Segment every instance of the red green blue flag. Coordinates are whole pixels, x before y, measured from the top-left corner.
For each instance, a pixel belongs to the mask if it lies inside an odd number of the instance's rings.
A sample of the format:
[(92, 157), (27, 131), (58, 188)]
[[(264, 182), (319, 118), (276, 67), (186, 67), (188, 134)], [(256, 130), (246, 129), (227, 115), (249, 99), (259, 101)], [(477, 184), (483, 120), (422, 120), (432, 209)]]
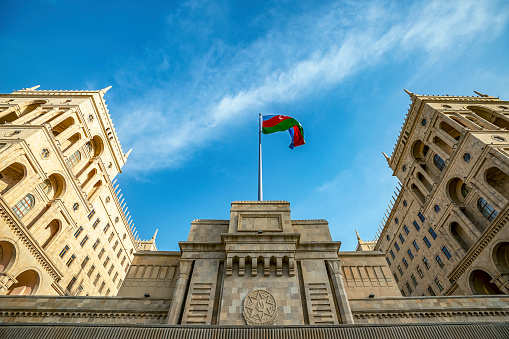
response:
[(269, 115), (263, 116), (262, 129), (262, 134), (270, 134), (276, 132), (288, 130), (292, 140), (289, 146), (290, 149), (305, 144), (303, 128), (299, 122), (293, 118), (287, 116), (281, 115)]

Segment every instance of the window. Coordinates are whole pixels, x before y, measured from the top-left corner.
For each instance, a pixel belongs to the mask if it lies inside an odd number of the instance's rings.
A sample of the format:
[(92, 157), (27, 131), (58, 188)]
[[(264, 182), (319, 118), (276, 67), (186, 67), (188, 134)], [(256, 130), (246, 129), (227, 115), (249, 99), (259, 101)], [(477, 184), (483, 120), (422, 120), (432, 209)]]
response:
[(445, 162), (441, 157), (436, 154), (435, 155), (433, 161), (434, 165), (442, 172), (445, 166)]
[(434, 281), (436, 284), (439, 290), (439, 291), (443, 291), (444, 288), (443, 287), (440, 282), (438, 278), (435, 278)]
[(40, 186), (45, 193), (45, 194), (49, 194), (51, 191), (51, 184), (50, 180), (47, 179), (43, 181)]
[(75, 166), (81, 159), (81, 154), (78, 149), (78, 151), (74, 152), (68, 159), (69, 163), (69, 165), (71, 168)]
[(103, 288), (104, 289), (105, 284), (104, 280), (101, 284), (101, 285), (98, 292), (101, 293), (102, 293)]
[(415, 246), (416, 251), (419, 251), (419, 247), (416, 241), (414, 239), (413, 244), (414, 248)]
[(489, 221), (493, 221), (498, 214), (498, 213), (487, 201), (480, 197), (477, 203), (477, 206), (479, 210)]
[(118, 272), (115, 272), (114, 276), (112, 281), (115, 282), (118, 276)]
[(71, 248), (67, 245), (66, 244), (60, 253), (59, 255), (62, 259), (64, 257), (67, 252), (67, 251)]
[(97, 284), (97, 283), (99, 280), (101, 276), (99, 273), (98, 273), (95, 278), (93, 284), (95, 287)]
[(74, 234), (75, 238), (79, 238), (77, 237), (82, 233), (83, 229), (84, 228), (80, 226), (76, 231)]
[(412, 281), (414, 285), (415, 286), (419, 285), (418, 284), (417, 280), (414, 274), (412, 274), (411, 277)]
[(407, 226), (405, 225), (404, 224), (403, 228), (407, 235), (408, 235), (410, 231), (409, 230)]
[(48, 149), (44, 148), (43, 150), (42, 148), (41, 155), (44, 159), (45, 158), (49, 157), (50, 151)]
[(395, 218), (395, 222), (397, 225), (399, 221), (398, 218)]
[(438, 212), (440, 211), (440, 209), (439, 205), (435, 205), (434, 208), (435, 212), (439, 213)]
[(405, 284), (407, 288), (407, 289), (411, 295), (412, 291), (412, 290), (409, 283), (407, 281)]
[(92, 152), (92, 144), (89, 140), (86, 144), (86, 148), (89, 153)]
[(110, 259), (110, 258), (111, 257), (107, 256), (103, 264), (103, 267), (106, 267)]
[(119, 240), (115, 241), (115, 243), (113, 247), (113, 250), (116, 250), (116, 246), (117, 247), (119, 242), (117, 241)]
[(112, 275), (111, 274), (114, 268), (114, 267), (113, 263), (110, 267), (110, 269), (108, 271), (108, 275)]
[(72, 254), (70, 258), (68, 260), (66, 264), (67, 267), (71, 267), (70, 266), (76, 258), (75, 254)]
[(399, 233), (399, 238), (402, 244), (403, 244), (405, 240), (404, 239), (402, 235), (400, 234)]
[(72, 208), (75, 212), (76, 211), (79, 209), (79, 204), (78, 203), (74, 203)]
[(413, 224), (417, 231), (421, 230), (420, 229), (420, 227), (416, 221), (414, 221)]
[(393, 259), (395, 258), (395, 255), (392, 249), (390, 252), (390, 253)]
[(390, 262), (389, 258), (386, 258), (387, 263), (389, 266), (390, 267), (391, 266), (391, 262)]
[(112, 238), (113, 240), (114, 234), (113, 232), (112, 232), (109, 237), (108, 240), (108, 242), (111, 242)]
[(503, 137), (495, 135), (496, 136), (492, 136), (493, 139), (497, 141), (504, 142), (507, 140)]
[(430, 242), (427, 238), (426, 235), (423, 239), (428, 248), (432, 247), (431, 246), (431, 243)]
[(85, 268), (89, 260), (89, 258), (90, 257), (86, 256), (81, 265), (81, 268)]
[(400, 290), (402, 295), (405, 296), (406, 296), (405, 291), (402, 289)]
[(77, 279), (76, 277), (72, 277), (72, 278), (68, 284), (67, 286), (67, 290), (70, 291)]
[(426, 258), (425, 256), (422, 260), (428, 270), (430, 269), (430, 265), (427, 259)]
[(438, 238), (437, 237), (437, 234), (435, 232), (432, 228), (431, 226), (429, 229), (429, 232), (433, 238), (434, 239)]
[(130, 253), (132, 256), (133, 252), (133, 249), (131, 248)]
[(399, 252), (400, 248), (398, 244), (396, 243), (394, 243), (394, 245), (398, 252)]
[(105, 294), (107, 297), (110, 293), (110, 289), (108, 288)]
[(124, 232), (122, 239), (125, 240), (126, 239), (126, 235)]
[[(89, 122), (93, 122), (94, 118), (93, 115), (90, 114), (88, 117)], [(91, 142), (88, 142), (87, 145), (88, 147), (88, 144)]]
[(421, 221), (424, 222), (425, 220), (425, 218), (421, 212), (419, 212), (418, 215)]
[(406, 208), (407, 204), (407, 201), (405, 200), (404, 199), (403, 204)]
[(402, 260), (402, 261), (405, 266), (405, 268), (408, 268), (408, 263), (404, 257)]
[(110, 196), (106, 197), (105, 202), (108, 203), (110, 202), (110, 197), (108, 197)]
[(431, 296), (435, 296), (436, 295), (431, 286), (428, 286), (428, 292), (429, 292)]
[(27, 194), (24, 198), (19, 201), (13, 208), (13, 210), (17, 217), (20, 219), (25, 215), (34, 207), (35, 203), (35, 199), (33, 195), (31, 194)]
[(119, 250), (117, 254), (117, 258), (119, 258), (121, 255), (123, 251), (124, 250), (120, 249)]
[(98, 246), (100, 242), (99, 238), (98, 240), (97, 238), (96, 241), (93, 246), (92, 246), (95, 251)]
[(88, 277), (90, 277), (94, 271), (95, 270), (95, 266), (93, 265), (92, 265), (89, 270), (87, 274)]
[(425, 126), (427, 122), (426, 119), (422, 119), (421, 123), (423, 127), (424, 126)]
[(125, 268), (125, 269), (126, 274), (129, 268), (129, 265), (127, 264)]
[(105, 250), (106, 249), (102, 248), (98, 255), (98, 258), (101, 259), (105, 251)]
[(92, 226), (94, 230), (95, 228), (96, 230), (97, 225), (99, 224), (100, 220), (98, 217), (95, 222), (94, 222)]
[(124, 256), (121, 262), (121, 265), (123, 265), (126, 259), (126, 257)]
[(421, 266), (417, 266), (416, 269), (418, 273), (421, 278), (425, 276), (424, 275), (420, 267)]
[(119, 217), (116, 217), (115, 219), (115, 223), (118, 223), (119, 221)]
[(428, 145), (425, 145), (423, 149), (423, 157), (426, 157), (428, 153), (430, 148), (429, 147)]
[(469, 153), (465, 153), (463, 156), (463, 158), (465, 162), (469, 162), (471, 159), (471, 155)]
[(397, 284), (399, 281), (399, 280), (398, 276), (394, 273), (393, 274), (394, 278)]
[(403, 270), (402, 272), (401, 266), (398, 265), (398, 270), (401, 276), (403, 275)]
[(88, 215), (88, 217), (87, 215), (88, 220), (92, 220), (91, 219), (95, 214), (95, 210), (92, 210)]
[(119, 279), (119, 281), (117, 285), (118, 290), (122, 284), (122, 279)]
[(107, 223), (103, 230), (104, 234), (106, 234), (110, 226), (110, 225), (111, 224)]
[(443, 252), (447, 258), (448, 259), (449, 259), (453, 256), (451, 254), (446, 247), (445, 245), (442, 249)]
[(79, 296), (83, 290), (85, 288), (81, 285), (80, 285), (77, 290), (75, 294), (75, 296)]
[(409, 256), (411, 259), (412, 261), (414, 258), (414, 256), (410, 249), (408, 251)]
[(439, 256), (438, 254), (435, 258), (440, 267), (443, 268), (445, 266), (440, 257)]
[(80, 246), (83, 247), (85, 245), (89, 238), (87, 234), (82, 240), (80, 243)]

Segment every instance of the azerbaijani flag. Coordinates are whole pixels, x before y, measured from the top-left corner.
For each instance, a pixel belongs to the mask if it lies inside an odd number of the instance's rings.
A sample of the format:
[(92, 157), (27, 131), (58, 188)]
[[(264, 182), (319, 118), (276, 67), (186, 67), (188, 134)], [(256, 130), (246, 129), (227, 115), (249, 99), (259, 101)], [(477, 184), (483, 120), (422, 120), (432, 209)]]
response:
[(298, 146), (305, 144), (303, 128), (299, 122), (293, 118), (287, 116), (281, 115), (266, 115), (268, 116), (263, 116), (262, 131), (263, 134), (270, 134), (276, 132), (288, 130), (290, 134), (292, 141), (288, 148), (292, 149)]

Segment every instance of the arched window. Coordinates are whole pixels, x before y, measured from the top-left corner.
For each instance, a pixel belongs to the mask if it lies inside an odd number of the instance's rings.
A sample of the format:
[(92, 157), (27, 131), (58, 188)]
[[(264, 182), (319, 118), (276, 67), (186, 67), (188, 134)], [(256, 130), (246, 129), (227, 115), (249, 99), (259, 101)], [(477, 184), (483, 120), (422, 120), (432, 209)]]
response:
[(433, 161), (434, 165), (442, 172), (445, 166), (445, 162), (441, 157), (436, 154), (435, 155)]
[(460, 140), (459, 139), (461, 135), (461, 132), (460, 132), (446, 122), (444, 121), (440, 123), (440, 128), (449, 135), (456, 140)]
[(81, 160), (81, 153), (79, 151), (75, 151), (69, 158), (69, 164), (72, 168), (73, 167)]
[(443, 150), (446, 154), (450, 156), (453, 152), (453, 150), (451, 146), (438, 137), (434, 137), (433, 142), (435, 144)]
[(478, 198), (477, 206), (479, 210), (489, 221), (493, 221), (498, 214), (498, 213), (487, 201), (482, 198)]
[(49, 179), (45, 179), (41, 184), (41, 187), (46, 194), (49, 194), (51, 191), (51, 183)]
[(486, 181), (489, 185), (493, 187), (494, 189), (508, 200), (509, 200), (509, 176), (498, 168), (496, 167), (492, 167), (487, 170), (485, 175)]
[(480, 295), (489, 295), (504, 294), (500, 290), (495, 284), (491, 282), (492, 278), (489, 274), (482, 270), (476, 270), (472, 272), (470, 278), (470, 282), (473, 294)]
[(451, 233), (455, 239), (460, 245), (466, 253), (470, 249), (471, 243), (469, 236), (467, 234), (463, 228), (457, 222), (453, 222), (452, 224), (451, 222), (450, 229)]
[(86, 148), (89, 153), (93, 152), (92, 151), (92, 144), (89, 140), (86, 144)]
[(30, 211), (35, 204), (35, 199), (33, 195), (31, 194), (27, 194), (24, 198), (19, 201), (13, 208), (14, 213), (16, 214), (19, 219), (20, 217), (20, 219)]

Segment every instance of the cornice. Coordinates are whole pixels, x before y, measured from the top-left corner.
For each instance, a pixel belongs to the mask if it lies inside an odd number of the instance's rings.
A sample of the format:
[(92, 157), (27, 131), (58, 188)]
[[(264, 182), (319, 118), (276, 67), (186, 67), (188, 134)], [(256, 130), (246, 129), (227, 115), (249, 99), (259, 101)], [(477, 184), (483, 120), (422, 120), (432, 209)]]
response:
[(166, 319), (168, 314), (168, 310), (164, 310), (156, 312), (140, 312), (135, 310), (128, 312), (106, 312), (96, 311), (98, 312), (90, 311), (51, 311), (29, 310), (4, 311), (0, 311), (0, 318), (5, 317), (10, 318), (37, 317), (46, 318), (51, 317), (66, 318), (70, 318), (74, 319), (78, 318), (93, 319), (126, 319), (133, 320), (137, 319), (158, 320), (162, 323), (166, 323)]
[(376, 318), (380, 319), (385, 318), (438, 318), (445, 319), (443, 318), (472, 317), (495, 317), (493, 316), (505, 317), (509, 316), (509, 310), (494, 309), (492, 310), (460, 310), (462, 309), (443, 311), (443, 308), (431, 309), (419, 311), (397, 310), (399, 311), (385, 311), (387, 310), (365, 312), (361, 311), (352, 311), (354, 319), (365, 319)]

